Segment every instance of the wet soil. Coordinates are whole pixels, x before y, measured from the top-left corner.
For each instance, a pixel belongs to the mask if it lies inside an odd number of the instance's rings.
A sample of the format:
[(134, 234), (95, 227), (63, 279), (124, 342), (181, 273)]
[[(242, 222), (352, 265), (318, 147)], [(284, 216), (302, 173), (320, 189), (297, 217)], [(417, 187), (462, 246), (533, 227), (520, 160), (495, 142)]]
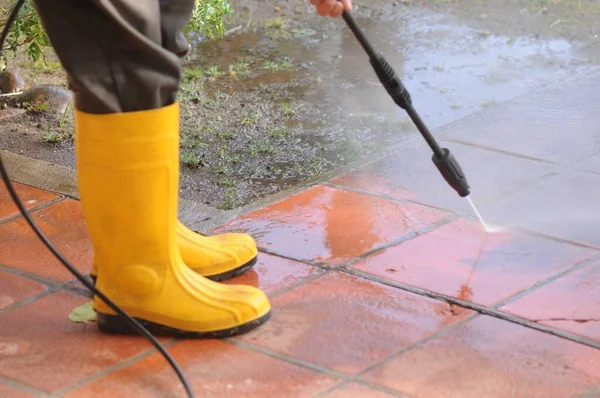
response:
[[(181, 156), (181, 197), (215, 207), (231, 209), (303, 182), (355, 160), (375, 158), (388, 148), (418, 135), (404, 112), (398, 109), (378, 82), (363, 52), (342, 20), (317, 17), (308, 2), (280, 0), (277, 9), (260, 1), (231, 1), (235, 13), (228, 22), (229, 35), (219, 41), (193, 41), (193, 50), (184, 61), (185, 75), (179, 98), (182, 104)], [(377, 49), (382, 52), (400, 75), (411, 93), (417, 110), (434, 131), (445, 124), (519, 96), (544, 85), (596, 70), (599, 64), (600, 4), (591, 0), (514, 0), (384, 1), (374, 0), (364, 4), (357, 2), (355, 17)], [(23, 155), (73, 167), (72, 114), (56, 119), (45, 119), (28, 114), (3, 121), (0, 127), (0, 147)], [(64, 85), (64, 76), (51, 53), (47, 65), (29, 66), (22, 60), (12, 61), (29, 82)], [(429, 158), (429, 149), (424, 144), (419, 150)]]

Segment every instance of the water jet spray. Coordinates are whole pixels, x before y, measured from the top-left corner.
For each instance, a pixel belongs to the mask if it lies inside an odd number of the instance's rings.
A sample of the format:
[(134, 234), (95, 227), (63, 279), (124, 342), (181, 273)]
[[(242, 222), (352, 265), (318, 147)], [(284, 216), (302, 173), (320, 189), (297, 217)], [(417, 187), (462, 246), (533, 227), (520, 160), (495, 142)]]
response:
[[(457, 192), (459, 196), (467, 198), (474, 209), (476, 209), (469, 197), (470, 193), (470, 188), (465, 175), (458, 162), (452, 154), (449, 149), (440, 147), (438, 143), (413, 106), (411, 96), (401, 80), (392, 67), (383, 56), (375, 51), (358, 25), (350, 12), (345, 11), (342, 15), (348, 26), (355, 36), (369, 57), (372, 66), (380, 81), (396, 104), (407, 112), (409, 116), (433, 152), (432, 160), (434, 164), (448, 184)], [(479, 218), (479, 213), (475, 211)]]

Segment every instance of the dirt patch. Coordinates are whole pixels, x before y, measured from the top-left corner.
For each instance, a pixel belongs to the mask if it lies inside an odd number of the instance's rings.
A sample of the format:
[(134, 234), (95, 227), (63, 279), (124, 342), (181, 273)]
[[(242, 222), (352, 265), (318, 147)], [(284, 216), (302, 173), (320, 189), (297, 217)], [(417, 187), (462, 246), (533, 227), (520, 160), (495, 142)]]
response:
[[(184, 60), (185, 74), (179, 97), (182, 107), (181, 154), (182, 170), (181, 194), (183, 198), (224, 209), (231, 209), (297, 184), (358, 159), (370, 157), (416, 133), (405, 114), (397, 109), (378, 82), (364, 54), (340, 19), (334, 20), (317, 17), (309, 3), (291, 1), (278, 1), (279, 11), (258, 1), (231, 1), (235, 12), (228, 24), (231, 34), (219, 41), (195, 41), (191, 54)], [(435, 128), (552, 82), (596, 68), (599, 6), (593, 1), (416, 1), (375, 1), (357, 7), (355, 15), (376, 47), (383, 52), (401, 75), (414, 98), (416, 107), (431, 127)], [(73, 167), (72, 114), (58, 119), (42, 119), (27, 115), (7, 120), (0, 128), (0, 146), (16, 153)], [(64, 76), (51, 53), (46, 63), (31, 68), (21, 58), (14, 63), (29, 82), (64, 85)], [(422, 156), (431, 156), (424, 144)]]

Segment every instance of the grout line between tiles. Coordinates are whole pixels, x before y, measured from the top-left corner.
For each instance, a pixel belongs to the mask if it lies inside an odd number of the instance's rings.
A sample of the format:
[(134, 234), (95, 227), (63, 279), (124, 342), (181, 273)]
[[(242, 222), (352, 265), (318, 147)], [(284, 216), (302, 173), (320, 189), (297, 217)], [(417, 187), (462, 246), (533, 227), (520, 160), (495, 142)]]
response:
[(400, 398), (413, 398), (403, 393), (397, 391), (381, 385), (373, 383), (363, 380), (357, 378), (354, 382), (368, 387), (374, 390), (380, 391), (388, 394), (395, 397)]
[[(28, 214), (33, 214), (50, 207), (65, 200), (65, 196), (61, 196), (52, 200), (33, 207), (27, 210)], [(4, 225), (16, 220), (23, 219), (21, 212), (13, 215), (6, 218), (0, 219), (0, 225)]]
[(598, 385), (580, 395), (575, 398), (599, 398), (600, 396), (600, 384), (598, 384)]
[(544, 164), (556, 165), (557, 162), (545, 159), (535, 157), (514, 152), (504, 150), (497, 148), (479, 144), (459, 139), (449, 137), (442, 135), (439, 136), (439, 140), (445, 142), (449, 142), (458, 144), (466, 146), (473, 148), (485, 150), (501, 154), (519, 158), (527, 160), (533, 161)]
[(0, 382), (7, 386), (20, 391), (27, 392), (36, 396), (37, 397), (51, 397), (48, 393), (42, 390), (24, 383), (2, 375), (0, 375)]
[[(101, 370), (94, 374), (56, 391), (49, 396), (53, 398), (59, 398), (68, 393), (83, 387), (88, 384), (107, 376), (126, 367), (134, 364), (158, 352), (153, 346), (144, 351), (139, 353), (116, 364)], [(175, 339), (171, 339), (162, 344), (167, 349), (179, 341)]]
[(46, 289), (42, 292), (29, 297), (18, 301), (0, 310), (0, 315), (5, 314), (16, 311), (26, 306), (42, 299), (60, 291), (57, 287), (46, 287)]
[(270, 349), (258, 346), (234, 338), (222, 340), (235, 346), (242, 348), (292, 364), (320, 373), (343, 380), (353, 380), (353, 376), (331, 369), (314, 364), (291, 356), (274, 351)]
[(521, 317), (504, 313), (492, 307), (488, 307), (458, 299), (454, 297), (397, 282), (348, 268), (340, 269), (341, 272), (373, 281), (421, 296), (427, 297), (435, 300), (442, 301), (468, 309), (486, 315), (513, 323), (551, 335), (568, 340), (600, 350), (600, 342), (589, 338), (554, 328), (538, 324)]
[(0, 264), (0, 271), (8, 273), (28, 279), (44, 285), (48, 287), (60, 288), (61, 283), (32, 273)]
[(352, 383), (352, 380), (342, 379), (326, 389), (317, 393), (312, 396), (312, 398), (320, 398), (324, 397), (330, 393), (351, 383)]
[(440, 329), (428, 336), (398, 351), (391, 354), (374, 364), (366, 368), (356, 375), (355, 378), (364, 382), (369, 382), (361, 379), (367, 373), (388, 363), (398, 357), (435, 339), (441, 335), (448, 333), (464, 325), (480, 316), (480, 314), (476, 313)]
[(336, 383), (330, 387), (312, 396), (312, 398), (321, 398), (325, 397), (330, 393), (342, 388), (353, 383), (368, 387), (368, 388), (385, 393), (391, 397), (404, 398), (412, 398), (399, 392), (377, 384), (354, 378), (355, 379), (349, 380), (342, 380)]
[(382, 252), (391, 247), (400, 245), (401, 244), (415, 239), (421, 236), (432, 232), (442, 227), (451, 223), (456, 220), (456, 216), (449, 216), (439, 221), (431, 224), (414, 232), (412, 232), (398, 239), (394, 240), (351, 259), (335, 267), (335, 269), (341, 269), (349, 266), (359, 261)]
[(525, 296), (563, 277), (579, 271), (593, 265), (595, 263), (600, 259), (600, 255), (597, 254), (576, 263), (571, 267), (559, 273), (542, 280), (529, 287), (517, 292), (514, 294), (490, 306), (490, 308), (498, 309), (503, 306), (516, 301)]
[(331, 270), (320, 270), (317, 274), (304, 278), (297, 282), (287, 287), (277, 291), (269, 295), (269, 299), (274, 299), (287, 293), (290, 291), (310, 283), (316, 280), (324, 277), (329, 274)]

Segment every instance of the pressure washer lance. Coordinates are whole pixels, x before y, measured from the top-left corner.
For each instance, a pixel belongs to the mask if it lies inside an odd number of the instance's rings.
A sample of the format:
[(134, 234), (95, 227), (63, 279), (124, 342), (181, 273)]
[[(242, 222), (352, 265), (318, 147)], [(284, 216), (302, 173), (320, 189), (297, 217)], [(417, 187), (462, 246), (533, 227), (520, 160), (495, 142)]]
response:
[(415, 109), (412, 104), (411, 96), (401, 80), (382, 54), (376, 53), (350, 12), (344, 11), (343, 17), (349, 27), (368, 55), (372, 66), (380, 81), (397, 105), (406, 111), (413, 122), (421, 134), (433, 151), (432, 161), (448, 184), (458, 193), (460, 197), (468, 197), (470, 193), (470, 188), (465, 175), (458, 162), (448, 148), (441, 148)]

